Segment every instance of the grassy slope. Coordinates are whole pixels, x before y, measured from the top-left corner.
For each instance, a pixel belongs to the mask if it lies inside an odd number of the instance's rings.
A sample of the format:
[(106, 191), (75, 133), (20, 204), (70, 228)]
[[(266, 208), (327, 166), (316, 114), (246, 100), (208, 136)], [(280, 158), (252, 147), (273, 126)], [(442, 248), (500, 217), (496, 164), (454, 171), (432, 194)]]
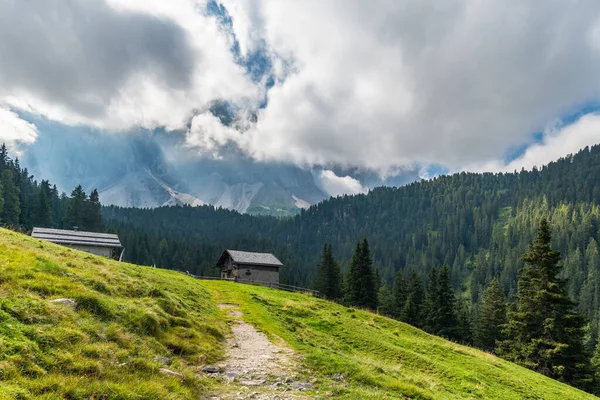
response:
[[(30, 238), (0, 229), (0, 399), (110, 398), (127, 399), (184, 399), (196, 397), (214, 383), (196, 373), (199, 357), (205, 354), (210, 362), (222, 357), (219, 344), (227, 328), (218, 314), (210, 295), (199, 282), (175, 272), (118, 263)], [(160, 364), (153, 360), (156, 355), (173, 358), (173, 364), (169, 368), (185, 375), (183, 380), (159, 373)], [(79, 306), (77, 312), (65, 305), (53, 304), (48, 300), (65, 297), (77, 299)]]
[[(331, 392), (337, 397), (357, 399), (388, 398), (459, 399), (477, 398), (486, 399), (586, 399), (595, 397), (478, 350), (455, 344), (394, 320), (363, 311), (351, 309), (305, 295), (288, 293), (266, 288), (216, 281), (205, 283), (219, 301), (239, 304), (246, 320), (269, 334), (275, 334), (283, 338), (306, 358), (306, 367), (318, 371), (321, 392)], [(347, 384), (340, 384), (328, 378), (337, 373), (347, 374)]]
[[(45, 399), (64, 398), (171, 399), (196, 398), (207, 391), (218, 392), (217, 383), (196, 373), (200, 355), (206, 355), (210, 363), (222, 358), (221, 340), (228, 329), (215, 306), (215, 301), (238, 303), (246, 319), (267, 333), (280, 336), (305, 357), (306, 367), (314, 370), (319, 392), (341, 398), (478, 398), (583, 399), (592, 397), (567, 386), (479, 351), (454, 344), (393, 320), (306, 296), (246, 285), (223, 282), (200, 282), (174, 272), (118, 263), (39, 241), (0, 229), (0, 399), (25, 398)], [(154, 355), (173, 357), (172, 369), (186, 375), (183, 380), (160, 374)], [(77, 311), (48, 301), (63, 297), (75, 298), (80, 305)], [(348, 378), (340, 383), (329, 378), (336, 373), (343, 373)]]

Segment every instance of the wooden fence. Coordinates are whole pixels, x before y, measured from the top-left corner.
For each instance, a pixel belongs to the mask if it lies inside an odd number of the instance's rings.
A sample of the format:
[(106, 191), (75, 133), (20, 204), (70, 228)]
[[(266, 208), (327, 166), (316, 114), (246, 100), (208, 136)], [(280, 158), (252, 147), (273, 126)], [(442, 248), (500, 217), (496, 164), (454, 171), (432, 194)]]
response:
[(291, 292), (306, 293), (311, 295), (315, 297), (320, 297), (320, 293), (316, 290), (289, 285), (278, 283), (267, 282), (238, 280), (234, 278), (225, 278), (210, 276), (198, 276), (185, 272), (179, 271), (185, 274), (196, 279), (203, 280), (219, 280), (228, 281), (247, 284), (263, 286), (286, 291)]

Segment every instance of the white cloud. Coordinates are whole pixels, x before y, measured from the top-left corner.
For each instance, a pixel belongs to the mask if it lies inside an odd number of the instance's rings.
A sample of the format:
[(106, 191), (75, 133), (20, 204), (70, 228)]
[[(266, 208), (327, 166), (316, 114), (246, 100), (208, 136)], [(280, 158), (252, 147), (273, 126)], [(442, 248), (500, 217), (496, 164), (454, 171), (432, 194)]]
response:
[[(415, 162), (444, 164), (451, 168), (500, 156), (509, 148), (524, 141), (532, 132), (543, 129), (548, 122), (570, 111), (584, 101), (596, 98), (600, 92), (600, 51), (595, 40), (600, 3), (593, 1), (579, 1), (575, 7), (560, 1), (546, 2), (543, 8), (534, 0), (520, 2), (456, 0), (446, 2), (432, 1), (310, 1), (249, 0), (240, 2), (260, 10), (253, 23), (261, 24), (265, 41), (273, 52), (289, 59), (296, 67), (286, 81), (269, 91), (269, 104), (260, 114), (257, 125), (251, 132), (249, 152), (259, 159), (291, 160), (298, 163), (356, 165), (378, 169)], [(234, 19), (248, 20), (250, 15), (239, 8), (232, 9)], [(251, 41), (257, 34), (254, 30), (245, 40)]]
[(320, 170), (313, 173), (315, 182), (318, 187), (329, 196), (337, 196), (347, 194), (353, 194), (364, 193), (367, 191), (358, 180), (350, 176), (345, 176), (341, 177), (336, 175), (332, 170)]
[(22, 147), (33, 143), (36, 141), (38, 133), (36, 126), (22, 119), (13, 111), (0, 107), (0, 143), (5, 143), (11, 152), (19, 154)]
[[(439, 164), (454, 170), (498, 159), (510, 148), (528, 140), (532, 132), (543, 130), (551, 122), (589, 100), (598, 100), (600, 60), (600, 1), (581, 0), (575, 5), (557, 0), (548, 0), (541, 8), (538, 1), (468, 0), (383, 0), (371, 2), (360, 0), (303, 1), (273, 0), (220, 0), (230, 14), (242, 57), (261, 47), (271, 57), (277, 84), (268, 92), (268, 106), (254, 114), (265, 95), (264, 81), (254, 83), (230, 53), (234, 37), (206, 12), (206, 0), (129, 0), (83, 1), (37, 0), (30, 2), (0, 2), (0, 103), (69, 124), (84, 124), (112, 130), (125, 130), (135, 126), (186, 129), (191, 116), (196, 115), (188, 132), (187, 146), (218, 157), (220, 147), (233, 143), (255, 159), (299, 164), (355, 166), (385, 171), (397, 166)], [(217, 119), (204, 112), (215, 98), (233, 102), (247, 118), (241, 131), (222, 126)]]
[(567, 155), (575, 153), (587, 146), (600, 143), (600, 114), (596, 113), (592, 113), (583, 116), (571, 124), (558, 128), (551, 129), (544, 134), (543, 140), (539, 143), (531, 146), (519, 157), (507, 164), (500, 161), (493, 161), (477, 165), (466, 166), (464, 170), (479, 172), (509, 172), (518, 171), (523, 168), (530, 170), (535, 166), (540, 167)]
[(83, 124), (111, 130), (125, 130), (134, 127), (182, 129), (196, 110), (206, 108), (215, 98), (240, 103), (249, 102), (256, 103), (263, 96), (262, 89), (251, 82), (243, 68), (236, 64), (230, 51), (231, 41), (221, 31), (216, 19), (205, 15), (203, 4), (190, 0), (168, 2), (126, 0), (115, 2), (75, 0), (67, 2), (56, 0), (36, 0), (32, 2), (0, 2), (0, 87), (0, 102), (66, 124)]

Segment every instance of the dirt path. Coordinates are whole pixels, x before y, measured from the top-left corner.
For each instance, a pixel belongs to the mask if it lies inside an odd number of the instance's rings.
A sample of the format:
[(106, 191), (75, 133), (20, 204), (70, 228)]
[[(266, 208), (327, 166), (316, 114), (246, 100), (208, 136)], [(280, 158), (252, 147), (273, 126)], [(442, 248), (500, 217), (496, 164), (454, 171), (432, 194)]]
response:
[(305, 392), (313, 392), (313, 384), (301, 378), (299, 356), (281, 339), (271, 342), (264, 333), (258, 332), (253, 326), (241, 320), (242, 314), (236, 306), (231, 304), (219, 304), (219, 308), (226, 310), (228, 315), (234, 319), (231, 323), (232, 336), (227, 339), (227, 356), (226, 361), (218, 366), (220, 371), (219, 376), (225, 380), (224, 393), (208, 398), (213, 399), (304, 399), (314, 398)]

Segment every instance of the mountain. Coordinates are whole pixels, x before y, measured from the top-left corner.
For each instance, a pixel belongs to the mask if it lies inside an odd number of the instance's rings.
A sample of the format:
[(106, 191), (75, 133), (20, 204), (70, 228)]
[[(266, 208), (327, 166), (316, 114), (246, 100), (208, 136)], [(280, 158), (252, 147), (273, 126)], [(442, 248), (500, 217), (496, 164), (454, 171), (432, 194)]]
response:
[[(199, 281), (176, 272), (116, 262), (0, 229), (0, 341), (2, 348), (0, 355), (0, 399), (100, 398), (105, 399), (181, 399), (218, 397), (227, 399), (292, 397), (296, 398), (389, 399), (417, 398), (430, 399), (498, 398), (589, 399), (593, 396), (483, 352), (433, 336), (403, 323), (369, 312), (350, 308), (306, 295), (235, 283)], [(271, 359), (286, 361), (262, 376), (248, 377), (243, 374), (207, 373), (209, 365), (227, 368), (240, 363), (256, 368)], [(233, 350), (237, 357), (230, 363)]]
[[(76, 185), (81, 184), (86, 192), (98, 189), (103, 204), (130, 207), (152, 208), (167, 205), (185, 204), (196, 205), (208, 204), (251, 214), (284, 216), (296, 214), (300, 211), (329, 197), (327, 189), (314, 178), (315, 171), (300, 168), (291, 164), (254, 161), (233, 149), (227, 156), (218, 158), (202, 157), (185, 146), (185, 135), (181, 132), (145, 131), (112, 134), (81, 127), (70, 127), (39, 119), (34, 119), (41, 132), (35, 143), (26, 148), (21, 157), (21, 163), (35, 175), (56, 183), (59, 190), (69, 193)], [(375, 172), (356, 169), (346, 170), (339, 169), (338, 173), (355, 175), (364, 181), (364, 188), (371, 188), (383, 184), (401, 185), (418, 179), (417, 170), (401, 171), (393, 176), (382, 178)]]

